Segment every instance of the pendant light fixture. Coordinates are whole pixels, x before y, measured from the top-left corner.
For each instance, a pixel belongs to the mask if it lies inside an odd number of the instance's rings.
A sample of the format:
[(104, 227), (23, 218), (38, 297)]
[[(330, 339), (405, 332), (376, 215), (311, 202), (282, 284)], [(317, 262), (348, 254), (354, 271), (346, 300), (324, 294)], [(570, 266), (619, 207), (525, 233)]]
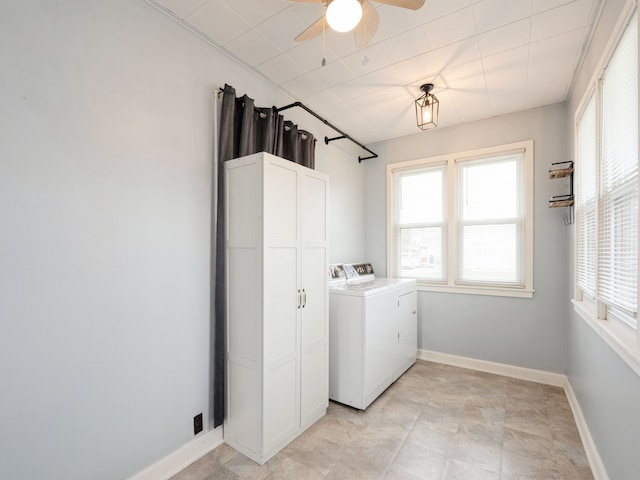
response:
[(326, 21), (332, 29), (338, 32), (347, 32), (354, 29), (358, 24), (362, 17), (362, 4), (357, 0), (334, 0), (328, 4), (326, 12)]
[(417, 125), (421, 130), (425, 130), (437, 127), (439, 110), (439, 101), (431, 92), (435, 86), (431, 83), (428, 83), (421, 86), (420, 88), (423, 93), (419, 98), (415, 100), (416, 115)]

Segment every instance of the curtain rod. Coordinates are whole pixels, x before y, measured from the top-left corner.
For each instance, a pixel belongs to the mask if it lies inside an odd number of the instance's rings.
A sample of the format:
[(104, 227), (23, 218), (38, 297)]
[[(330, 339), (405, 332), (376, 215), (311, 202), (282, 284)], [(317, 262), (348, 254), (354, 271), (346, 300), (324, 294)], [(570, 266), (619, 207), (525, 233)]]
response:
[(292, 108), (297, 107), (301, 108), (340, 134), (341, 136), (330, 138), (325, 136), (324, 140), (326, 145), (335, 140), (347, 139), (354, 143), (364, 150), (371, 154), (370, 156), (362, 157), (358, 156), (358, 162), (360, 163), (364, 160), (376, 158), (379, 156), (367, 147), (354, 139), (349, 135), (332, 124), (327, 120), (315, 112), (305, 105), (298, 101), (280, 108), (274, 107), (275, 111), (278, 112)]

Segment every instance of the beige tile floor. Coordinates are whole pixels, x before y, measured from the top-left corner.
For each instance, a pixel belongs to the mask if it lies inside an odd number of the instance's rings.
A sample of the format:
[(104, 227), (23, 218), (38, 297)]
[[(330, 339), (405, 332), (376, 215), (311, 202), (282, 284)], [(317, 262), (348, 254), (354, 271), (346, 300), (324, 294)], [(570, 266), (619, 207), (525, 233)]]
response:
[(560, 388), (418, 360), (412, 368), (363, 412), (332, 402), (326, 415), (262, 467), (223, 444), (175, 476), (171, 480), (276, 479), (347, 479), (528, 480), (537, 479), (586, 480), (593, 479), (566, 396)]

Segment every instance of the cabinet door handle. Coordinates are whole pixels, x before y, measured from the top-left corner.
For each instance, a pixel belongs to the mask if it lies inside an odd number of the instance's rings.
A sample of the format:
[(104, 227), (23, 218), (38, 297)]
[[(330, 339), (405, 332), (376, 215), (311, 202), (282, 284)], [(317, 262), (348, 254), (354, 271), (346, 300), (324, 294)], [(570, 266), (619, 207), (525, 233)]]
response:
[(301, 302), (302, 296), (301, 298), (301, 293), (300, 289), (297, 290), (298, 296), (298, 303), (297, 308), (300, 309), (301, 307)]
[(306, 293), (305, 289), (302, 289), (303, 294), (304, 298), (302, 308), (304, 308), (306, 307), (307, 299)]
[(412, 313), (413, 315), (417, 314), (417, 311), (413, 311)]

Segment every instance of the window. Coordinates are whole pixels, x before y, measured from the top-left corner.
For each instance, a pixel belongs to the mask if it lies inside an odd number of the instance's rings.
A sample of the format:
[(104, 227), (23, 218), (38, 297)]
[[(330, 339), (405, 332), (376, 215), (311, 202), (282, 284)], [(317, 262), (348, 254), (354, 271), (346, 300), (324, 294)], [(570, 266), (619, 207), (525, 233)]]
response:
[[(575, 299), (576, 309), (602, 335), (624, 350), (630, 346), (637, 357), (638, 233), (638, 15), (629, 9), (623, 22), (622, 33), (603, 67), (598, 69), (592, 88), (576, 118), (576, 171), (577, 175), (576, 216), (576, 292)], [(636, 357), (634, 368), (640, 373), (640, 358)]]
[(388, 270), (393, 276), (417, 278), (421, 289), (465, 293), (528, 297), (532, 297), (532, 173), (533, 141), (528, 141), (504, 146), (388, 165), (389, 199)]

